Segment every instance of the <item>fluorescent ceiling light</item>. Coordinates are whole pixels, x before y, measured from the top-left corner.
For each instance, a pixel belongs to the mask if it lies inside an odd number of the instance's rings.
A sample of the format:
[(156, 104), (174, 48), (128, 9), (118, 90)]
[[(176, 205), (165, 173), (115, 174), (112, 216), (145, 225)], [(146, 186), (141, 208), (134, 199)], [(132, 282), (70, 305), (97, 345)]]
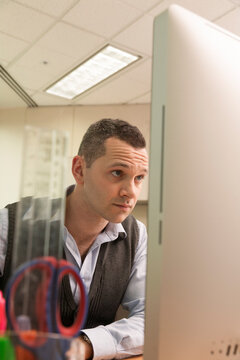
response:
[(136, 56), (116, 48), (112, 46), (108, 45), (76, 68), (51, 86), (45, 92), (55, 95), (69, 99), (72, 99), (87, 90), (124, 68), (133, 62), (139, 59), (139, 56)]

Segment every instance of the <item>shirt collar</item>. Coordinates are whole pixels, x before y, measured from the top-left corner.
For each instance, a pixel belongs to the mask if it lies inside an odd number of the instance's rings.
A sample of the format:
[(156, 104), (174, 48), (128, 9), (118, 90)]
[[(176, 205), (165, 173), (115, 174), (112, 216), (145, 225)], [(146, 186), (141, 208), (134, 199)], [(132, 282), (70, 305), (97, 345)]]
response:
[[(101, 243), (115, 240), (119, 237), (123, 239), (124, 237), (125, 239), (127, 235), (121, 223), (113, 223), (109, 222), (102, 233), (99, 234), (95, 242), (96, 243), (99, 245), (99, 243)], [(67, 239), (68, 231), (67, 229), (64, 225), (64, 239), (65, 243)]]
[(110, 239), (111, 240), (115, 240), (120, 236), (121, 238), (125, 238), (127, 235), (121, 223), (113, 223), (109, 222), (105, 229), (105, 233)]

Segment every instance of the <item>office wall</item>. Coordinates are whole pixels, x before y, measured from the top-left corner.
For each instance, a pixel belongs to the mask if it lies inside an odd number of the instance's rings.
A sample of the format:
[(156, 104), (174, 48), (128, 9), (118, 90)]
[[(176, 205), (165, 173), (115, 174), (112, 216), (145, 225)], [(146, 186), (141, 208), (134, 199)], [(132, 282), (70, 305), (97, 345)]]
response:
[[(20, 186), (22, 162), (24, 160), (23, 151), (23, 134), (25, 125), (49, 128), (60, 129), (69, 133), (68, 167), (67, 184), (75, 183), (71, 173), (71, 158), (77, 153), (80, 142), (85, 131), (90, 124), (104, 117), (119, 118), (126, 120), (140, 128), (146, 138), (148, 150), (149, 149), (150, 115), (150, 104), (142, 104), (140, 105), (83, 106), (51, 107), (4, 109), (0, 109), (0, 163), (1, 167), (0, 174), (0, 208), (5, 206), (9, 202), (17, 201), (20, 196)], [(135, 211), (137, 217), (146, 224), (146, 203), (148, 196), (148, 179), (146, 179), (140, 198), (139, 204)]]

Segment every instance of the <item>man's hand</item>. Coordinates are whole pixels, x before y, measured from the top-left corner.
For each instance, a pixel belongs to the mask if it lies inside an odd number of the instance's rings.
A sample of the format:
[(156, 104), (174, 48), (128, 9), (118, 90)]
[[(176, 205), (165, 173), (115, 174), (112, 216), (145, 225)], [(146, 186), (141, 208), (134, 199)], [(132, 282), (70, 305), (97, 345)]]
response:
[(89, 340), (88, 341), (84, 340), (84, 338), (85, 337), (81, 336), (72, 341), (71, 344), (70, 349), (67, 351), (66, 356), (68, 360), (87, 360), (92, 359), (93, 355), (93, 348)]

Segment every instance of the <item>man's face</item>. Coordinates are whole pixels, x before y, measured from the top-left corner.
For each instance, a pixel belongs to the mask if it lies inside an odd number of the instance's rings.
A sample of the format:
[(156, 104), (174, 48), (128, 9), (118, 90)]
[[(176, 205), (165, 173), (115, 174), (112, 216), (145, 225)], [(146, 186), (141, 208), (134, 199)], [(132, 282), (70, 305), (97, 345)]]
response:
[(110, 222), (118, 223), (123, 221), (133, 209), (135, 205), (141, 189), (143, 180), (148, 171), (148, 158), (146, 149), (137, 149), (123, 141), (116, 138), (108, 138), (105, 143), (106, 154), (96, 159), (88, 169), (84, 164), (83, 173), (83, 194), (85, 203), (91, 211)]

